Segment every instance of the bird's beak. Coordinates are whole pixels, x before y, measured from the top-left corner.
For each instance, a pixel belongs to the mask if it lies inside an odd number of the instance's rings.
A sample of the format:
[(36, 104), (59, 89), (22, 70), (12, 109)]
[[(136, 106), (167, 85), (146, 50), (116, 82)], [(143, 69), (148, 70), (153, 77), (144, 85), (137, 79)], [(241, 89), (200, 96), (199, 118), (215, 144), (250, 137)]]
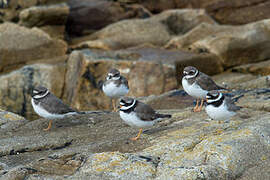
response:
[(122, 108), (122, 105), (119, 105), (119, 108)]

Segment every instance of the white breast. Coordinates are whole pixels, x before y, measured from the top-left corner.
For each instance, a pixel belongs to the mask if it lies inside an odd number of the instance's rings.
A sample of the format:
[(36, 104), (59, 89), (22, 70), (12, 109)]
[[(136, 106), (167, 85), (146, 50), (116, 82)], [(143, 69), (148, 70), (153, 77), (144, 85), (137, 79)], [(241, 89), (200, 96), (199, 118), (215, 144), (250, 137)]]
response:
[(194, 83), (190, 85), (186, 79), (184, 77), (182, 80), (182, 85), (184, 90), (191, 96), (197, 98), (204, 99), (206, 96), (208, 92), (209, 91), (204, 90), (198, 85), (194, 82)]
[(228, 111), (226, 106), (224, 102), (223, 102), (221, 106), (217, 107), (215, 107), (212, 105), (207, 105), (205, 109), (207, 114), (210, 115), (208, 116), (215, 120), (228, 120), (233, 116), (236, 114), (236, 113), (232, 111)]
[(117, 87), (115, 83), (112, 82), (105, 85), (107, 86), (104, 86), (103, 84), (102, 89), (103, 91), (106, 95), (110, 97), (117, 98), (121, 97), (127, 94), (129, 90), (126, 86), (122, 84), (118, 87)]
[(120, 116), (122, 120), (130, 126), (132, 127), (141, 128), (146, 127), (150, 127), (154, 125), (156, 121), (144, 121), (140, 120), (134, 112), (128, 113), (126, 113), (122, 111), (120, 111)]
[(57, 118), (62, 118), (68, 115), (72, 115), (77, 114), (76, 112), (72, 112), (64, 114), (54, 114), (50, 113), (44, 109), (44, 108), (40, 106), (40, 103), (36, 104), (34, 103), (34, 99), (32, 98), (31, 100), (32, 106), (35, 112), (40, 116), (44, 118), (52, 119)]

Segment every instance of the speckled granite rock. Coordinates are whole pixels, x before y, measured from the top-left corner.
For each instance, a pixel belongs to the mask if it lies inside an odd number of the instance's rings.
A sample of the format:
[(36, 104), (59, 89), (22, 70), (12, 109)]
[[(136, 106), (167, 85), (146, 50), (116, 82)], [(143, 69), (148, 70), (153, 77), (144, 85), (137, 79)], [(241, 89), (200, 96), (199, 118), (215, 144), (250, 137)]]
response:
[[(245, 91), (233, 91), (231, 95), (245, 95), (238, 100), (238, 105), (245, 106), (247, 99), (251, 104), (243, 109), (227, 123), (214, 121), (209, 121), (205, 112), (193, 113), (191, 107), (180, 109), (161, 110), (161, 112), (170, 113), (174, 116), (170, 119), (165, 119), (152, 128), (145, 130), (140, 139), (134, 143), (129, 140), (138, 131), (123, 124), (117, 113), (93, 112), (83, 115), (67, 117), (63, 119), (54, 120), (54, 127), (46, 133), (41, 128), (47, 125), (48, 120), (42, 119), (25, 123), (13, 131), (4, 131), (0, 136), (1, 147), (0, 152), (0, 175), (2, 179), (64, 179), (177, 179), (181, 176), (181, 179), (243, 179), (248, 176), (252, 179), (261, 179), (269, 177), (269, 170), (266, 165), (270, 163), (270, 131), (270, 114), (267, 109), (257, 108), (256, 99), (260, 99), (260, 104), (267, 106), (270, 93), (269, 88)], [(188, 95), (172, 92), (167, 95), (182, 98)], [(164, 98), (163, 103), (171, 103)]]

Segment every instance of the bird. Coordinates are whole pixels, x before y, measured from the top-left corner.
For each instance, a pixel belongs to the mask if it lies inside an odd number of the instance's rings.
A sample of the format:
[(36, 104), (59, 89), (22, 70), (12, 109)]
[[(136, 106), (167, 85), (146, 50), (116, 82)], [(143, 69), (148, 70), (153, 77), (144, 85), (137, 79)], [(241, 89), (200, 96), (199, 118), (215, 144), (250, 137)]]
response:
[(38, 87), (33, 88), (31, 102), (33, 108), (36, 113), (40, 116), (44, 118), (50, 119), (48, 127), (43, 131), (47, 131), (51, 129), (52, 125), (52, 119), (64, 118), (65, 116), (70, 115), (81, 114), (81, 113), (73, 109), (69, 106), (63, 103), (63, 101), (54, 95), (45, 87), (41, 86), (36, 86)]
[(160, 114), (158, 113), (150, 106), (137, 100), (130, 97), (122, 97), (120, 100), (119, 105), (120, 103), (120, 109), (119, 113), (122, 120), (127, 124), (132, 127), (139, 128), (139, 132), (137, 136), (133, 138), (130, 139), (134, 141), (137, 140), (140, 136), (142, 132), (142, 128), (149, 127), (151, 127), (157, 122), (163, 118), (171, 118), (171, 114)]
[(209, 92), (208, 92), (206, 96), (206, 106), (205, 110), (208, 115), (211, 119), (218, 120), (229, 120), (232, 116), (236, 115), (237, 111), (238, 111), (243, 107), (237, 106), (235, 105), (233, 99), (229, 98), (231, 97), (226, 96), (222, 93), (218, 91), (214, 90)]
[(11, 0), (0, 0), (0, 8), (7, 8), (9, 5), (9, 1)]
[[(196, 105), (193, 110), (194, 112), (198, 112), (201, 111), (203, 104), (205, 98), (208, 92), (212, 90), (228, 90), (218, 85), (207, 75), (201, 72), (196, 68), (192, 66), (186, 66), (183, 71), (182, 86), (186, 93), (190, 95), (191, 96), (196, 98)], [(199, 99), (201, 99), (201, 103), (199, 107)]]
[(116, 112), (116, 99), (126, 95), (129, 91), (129, 87), (127, 79), (121, 75), (118, 69), (113, 68), (109, 70), (107, 75), (106, 77), (106, 81), (103, 83), (102, 88), (102, 89), (106, 96), (110, 97), (112, 100), (113, 107), (113, 111)]

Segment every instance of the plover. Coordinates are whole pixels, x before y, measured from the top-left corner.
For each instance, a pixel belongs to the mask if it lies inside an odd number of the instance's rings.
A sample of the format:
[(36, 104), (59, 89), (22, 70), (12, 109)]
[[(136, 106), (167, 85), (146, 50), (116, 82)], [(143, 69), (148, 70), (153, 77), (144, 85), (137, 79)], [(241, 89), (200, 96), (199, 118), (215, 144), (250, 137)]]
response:
[(50, 130), (50, 129), (52, 125), (52, 119), (58, 118), (62, 118), (68, 115), (81, 114), (62, 102), (59, 98), (54, 95), (46, 88), (42, 86), (39, 86), (33, 89), (31, 102), (34, 110), (38, 115), (44, 118), (50, 119), (48, 127), (44, 129), (45, 131)]
[(8, 8), (9, 2), (11, 0), (0, 0), (0, 8)]
[(127, 79), (125, 77), (121, 76), (119, 70), (115, 69), (111, 69), (108, 73), (106, 79), (106, 80), (103, 84), (102, 89), (106, 96), (110, 97), (112, 99), (113, 109), (115, 112), (116, 110), (116, 100), (121, 97), (125, 95), (129, 92), (129, 88)]
[(160, 114), (153, 110), (152, 107), (137, 100), (129, 97), (122, 97), (120, 101), (120, 116), (122, 120), (130, 126), (133, 127), (139, 128), (139, 132), (137, 136), (133, 138), (130, 139), (133, 140), (137, 140), (140, 136), (142, 132), (142, 128), (149, 127), (153, 126), (154, 124), (163, 118), (171, 118), (171, 115), (167, 114)]
[(235, 115), (237, 111), (241, 109), (241, 107), (235, 105), (233, 100), (230, 98), (215, 90), (207, 93), (206, 100), (206, 106), (205, 110), (209, 117), (215, 120), (228, 120), (233, 116)]
[[(208, 92), (212, 90), (224, 90), (226, 89), (222, 87), (217, 85), (209, 76), (201, 72), (197, 69), (196, 68), (191, 66), (188, 66), (184, 68), (183, 72), (182, 85), (184, 90), (191, 96), (196, 98), (196, 105), (194, 108), (194, 112), (198, 112), (201, 111), (203, 104), (203, 102)], [(199, 107), (199, 99), (201, 99), (201, 103)]]

